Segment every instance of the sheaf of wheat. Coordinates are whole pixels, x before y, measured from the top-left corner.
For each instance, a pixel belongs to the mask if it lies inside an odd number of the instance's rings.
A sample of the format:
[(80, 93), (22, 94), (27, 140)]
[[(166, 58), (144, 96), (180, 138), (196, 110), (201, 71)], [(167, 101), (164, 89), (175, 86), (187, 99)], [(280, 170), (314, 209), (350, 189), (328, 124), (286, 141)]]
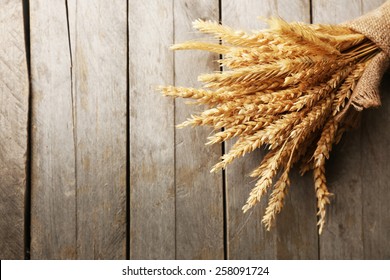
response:
[(351, 95), (366, 66), (379, 51), (378, 47), (363, 35), (341, 26), (295, 23), (288, 23), (278, 17), (267, 20), (270, 28), (257, 32), (236, 31), (216, 22), (197, 20), (193, 23), (194, 28), (204, 33), (210, 34), (221, 40), (224, 44), (217, 44), (205, 42), (185, 42), (173, 46), (172, 50), (202, 50), (223, 54), (219, 62), (225, 71), (201, 75), (197, 78), (204, 84), (203, 88), (195, 88), (164, 86), (159, 88), (164, 95), (168, 96), (194, 99), (193, 104), (204, 104), (209, 108), (185, 121), (178, 127), (193, 126), (212, 126), (216, 132), (208, 138), (207, 144), (217, 144), (232, 138), (238, 139), (231, 148), (212, 169), (214, 172), (224, 168), (234, 160), (263, 146), (269, 151), (259, 165), (250, 175), (257, 179), (243, 208), (244, 213), (250, 209), (271, 189), (268, 204), (262, 221), (268, 231), (274, 223), (276, 216), (281, 210), (290, 183), (289, 174), (294, 165), (300, 164), (302, 174), (312, 169), (314, 181), (314, 188), (317, 199), (319, 234), (325, 225), (326, 208), (332, 194), (328, 190), (325, 174), (325, 164), (333, 145), (339, 141), (343, 133), (348, 128), (349, 120), (354, 114), (350, 108)]

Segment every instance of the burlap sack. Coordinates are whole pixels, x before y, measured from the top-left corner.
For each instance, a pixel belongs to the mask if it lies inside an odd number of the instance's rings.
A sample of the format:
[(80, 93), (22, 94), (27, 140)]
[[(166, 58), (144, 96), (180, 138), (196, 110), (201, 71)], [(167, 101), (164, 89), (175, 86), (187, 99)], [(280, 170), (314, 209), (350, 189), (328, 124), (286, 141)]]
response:
[(365, 108), (378, 106), (381, 104), (379, 90), (380, 83), (383, 76), (390, 64), (390, 0), (375, 10), (363, 16), (349, 22), (342, 24), (364, 35), (375, 43), (380, 47), (382, 51), (374, 57), (365, 70), (352, 95), (350, 104), (354, 106), (355, 109), (360, 111)]

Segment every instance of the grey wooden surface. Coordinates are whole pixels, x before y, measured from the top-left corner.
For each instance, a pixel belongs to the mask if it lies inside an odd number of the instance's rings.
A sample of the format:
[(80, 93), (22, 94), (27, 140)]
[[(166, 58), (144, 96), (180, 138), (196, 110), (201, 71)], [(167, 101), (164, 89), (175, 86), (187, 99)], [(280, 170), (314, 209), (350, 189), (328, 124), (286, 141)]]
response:
[(173, 52), (169, 51), (169, 46), (173, 44), (173, 1), (160, 0), (153, 1), (153, 5), (146, 1), (141, 0), (129, 1), (129, 68), (130, 128), (129, 132), (130, 166), (130, 257), (136, 259), (175, 259), (175, 253), (175, 155), (174, 100), (159, 96), (154, 89), (161, 84), (172, 84), (174, 80)]
[(24, 35), (23, 7), (21, 1), (12, 1), (0, 0), (0, 259), (23, 259), (25, 255), (25, 201), (27, 168), (26, 164), (27, 156), (28, 97), (29, 91), (28, 76)]
[[(251, 30), (265, 27), (256, 17), (278, 15), (286, 19), (308, 22), (339, 23), (358, 16), (380, 5), (385, 1), (263, 0), (207, 0), (109, 1), (43, 0), (29, 1), (29, 18), (24, 18), (21, 2), (0, 0), (0, 82), (0, 259), (127, 259), (390, 259), (390, 191), (388, 187), (390, 177), (390, 98), (389, 75), (385, 76), (382, 88), (382, 107), (364, 112), (360, 128), (348, 133), (332, 153), (327, 166), (327, 173), (330, 189), (335, 195), (328, 210), (327, 224), (322, 235), (318, 237), (314, 187), (311, 174), (301, 178), (295, 171), (284, 209), (277, 219), (277, 224), (270, 233), (264, 230), (261, 219), (266, 203), (262, 203), (249, 213), (243, 215), (241, 208), (255, 182), (248, 175), (260, 162), (263, 154), (261, 150), (251, 153), (217, 174), (210, 174), (209, 170), (231, 143), (209, 147), (204, 145), (211, 130), (206, 128), (178, 129), (174, 126), (203, 108), (187, 106), (185, 102), (162, 97), (155, 89), (157, 85), (198, 86), (197, 74), (220, 70), (216, 61), (219, 56), (198, 51), (173, 52), (168, 49), (174, 43), (204, 37), (191, 29), (191, 22), (198, 18), (214, 20), (238, 29)], [(29, 103), (28, 62), (31, 66), (31, 98)], [(27, 50), (31, 50), (31, 56), (26, 56)], [(29, 107), (32, 117), (28, 121)]]
[(31, 259), (50, 258), (61, 259), (76, 258), (84, 259), (95, 258), (122, 259), (126, 257), (126, 173), (127, 61), (127, 16), (126, 3), (122, 1), (41, 1), (31, 1), (30, 14), (32, 89), (32, 157), (31, 161), (32, 175), (31, 188), (32, 192), (31, 209)]
[[(220, 145), (210, 146), (204, 146), (205, 139), (213, 130), (205, 128), (196, 129), (175, 129), (175, 173), (176, 195), (176, 259), (224, 259), (223, 195), (223, 189), (222, 174), (209, 173), (213, 164), (218, 161), (222, 151)], [(194, 34), (192, 27), (192, 20), (198, 18), (204, 18), (219, 21), (219, 2), (215, 0), (205, 0), (199, 1), (185, 0), (183, 1), (174, 1), (174, 42), (177, 43), (204, 36), (199, 34)], [(218, 55), (198, 51), (190, 52), (174, 52), (174, 61), (175, 85), (196, 87), (201, 85), (194, 78), (200, 74), (220, 70), (216, 62)], [(176, 99), (175, 104), (175, 124), (179, 124), (189, 116), (189, 109), (184, 100)], [(202, 109), (198, 106), (194, 106), (192, 110), (197, 111)]]
[(74, 143), (72, 83), (71, 69), (72, 61), (69, 44), (66, 7), (62, 1), (32, 1), (30, 5), (31, 68), (32, 110), (32, 128), (31, 132), (32, 156), (31, 164), (32, 182), (31, 237), (32, 258), (46, 258), (51, 259), (76, 258), (76, 227), (76, 206), (75, 147)]

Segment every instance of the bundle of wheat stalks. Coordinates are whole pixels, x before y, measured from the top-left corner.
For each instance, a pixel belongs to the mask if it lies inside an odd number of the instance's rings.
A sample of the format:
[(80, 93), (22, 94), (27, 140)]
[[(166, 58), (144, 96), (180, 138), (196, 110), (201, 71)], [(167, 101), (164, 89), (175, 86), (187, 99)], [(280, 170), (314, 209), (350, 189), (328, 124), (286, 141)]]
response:
[(211, 125), (216, 133), (209, 137), (207, 144), (217, 144), (237, 136), (237, 141), (213, 168), (212, 171), (217, 171), (225, 167), (235, 159), (263, 146), (269, 150), (259, 166), (250, 174), (258, 179), (243, 209), (245, 213), (258, 202), (270, 187), (274, 186), (262, 221), (268, 230), (274, 223), (276, 214), (281, 211), (289, 183), (289, 173), (295, 163), (301, 162), (302, 173), (313, 169), (315, 191), (317, 199), (319, 232), (321, 233), (325, 222), (326, 206), (329, 202), (330, 193), (327, 187), (325, 175), (325, 161), (328, 157), (333, 145), (339, 141), (347, 126), (346, 118), (350, 115), (349, 105), (352, 93), (367, 64), (379, 51), (378, 47), (364, 36), (345, 27), (326, 25), (314, 25), (299, 23), (288, 23), (278, 18), (272, 18), (268, 20), (269, 29), (251, 33), (233, 30), (216, 22), (198, 20), (193, 23), (194, 28), (204, 33), (212, 34), (223, 42), (223, 45), (205, 42), (187, 42), (175, 45), (171, 49), (178, 50), (198, 49), (218, 53), (223, 55), (219, 62), (224, 68), (223, 72), (201, 75), (198, 79), (205, 84), (203, 89), (168, 86), (159, 88), (165, 96), (169, 96), (195, 99), (195, 104), (206, 104), (210, 109), (190, 118), (178, 127)]

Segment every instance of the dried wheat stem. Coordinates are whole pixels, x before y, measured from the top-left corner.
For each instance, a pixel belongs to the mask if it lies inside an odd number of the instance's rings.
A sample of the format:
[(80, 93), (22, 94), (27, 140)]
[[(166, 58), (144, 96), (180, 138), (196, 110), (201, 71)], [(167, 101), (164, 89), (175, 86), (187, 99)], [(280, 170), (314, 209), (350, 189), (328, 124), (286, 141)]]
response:
[(268, 153), (264, 158), (260, 166), (256, 170), (252, 172), (251, 177), (259, 177), (259, 179), (256, 183), (254, 188), (251, 191), (247, 200), (246, 204), (242, 208), (245, 213), (257, 203), (261, 200), (262, 196), (266, 193), (268, 188), (272, 185), (272, 181), (285, 159), (288, 152), (284, 150), (285, 145), (278, 150), (274, 150)]
[(171, 48), (173, 50), (201, 50), (222, 54), (226, 54), (230, 51), (230, 47), (214, 43), (199, 42), (193, 41), (190, 41), (182, 43), (173, 45)]
[(206, 143), (206, 145), (214, 144), (223, 142), (228, 140), (239, 135), (251, 135), (255, 132), (271, 124), (276, 118), (272, 116), (265, 116), (254, 121), (249, 120), (230, 127), (213, 135), (208, 137), (209, 142)]
[(270, 18), (269, 23), (271, 29), (275, 29), (280, 30), (281, 33), (292, 37), (301, 37), (301, 38), (324, 51), (324, 53), (333, 54), (339, 54), (338, 50), (332, 46), (321, 41), (316, 35), (314, 31), (305, 25), (297, 23), (293, 25), (288, 24), (286, 21), (280, 19), (274, 18)]
[(288, 175), (289, 169), (286, 169), (275, 185), (274, 189), (270, 196), (268, 205), (267, 207), (264, 215), (262, 221), (268, 231), (269, 231), (274, 223), (277, 214), (281, 211), (287, 190), (287, 188), (290, 184), (290, 181)]
[(338, 25), (322, 24), (310, 24), (309, 27), (314, 31), (321, 34), (326, 34), (330, 36), (336, 36), (352, 34), (356, 34), (357, 33), (347, 27)]
[(252, 66), (238, 69), (234, 71), (227, 71), (222, 73), (206, 74), (200, 76), (199, 81), (215, 85), (226, 86), (233, 84), (246, 84), (261, 83), (267, 81), (271, 81), (272, 79), (284, 77), (291, 73), (297, 73), (309, 67), (315, 67), (323, 63), (322, 59), (318, 57), (298, 57), (294, 59), (282, 59), (276, 62), (259, 66)]
[(319, 234), (321, 234), (322, 233), (325, 222), (326, 210), (326, 205), (330, 203), (329, 197), (333, 194), (329, 193), (328, 189), (326, 185), (325, 170), (325, 163), (323, 163), (323, 164), (319, 166), (315, 166), (313, 170), (313, 174), (315, 186), (316, 195), (317, 199), (317, 206), (318, 210), (317, 214), (319, 218), (317, 225), (319, 226)]
[(249, 34), (243, 31), (235, 31), (228, 27), (222, 25), (216, 22), (208, 21), (204, 21), (199, 19), (193, 22), (193, 27), (198, 30), (204, 33), (209, 33), (214, 34), (216, 38), (221, 39), (228, 43), (239, 46), (257, 46), (260, 40), (263, 40), (267, 38), (267, 40), (272, 40), (272, 35), (265, 32), (257, 34)]
[(276, 183), (273, 191), (270, 196), (267, 208), (263, 217), (262, 221), (265, 226), (267, 230), (270, 230), (272, 225), (273, 225), (277, 215), (281, 210), (283, 206), (284, 199), (287, 191), (287, 188), (290, 184), (289, 176), (288, 175), (293, 164), (294, 156), (296, 150), (299, 144), (304, 141), (305, 137), (303, 133), (294, 139), (290, 141), (286, 140), (286, 142), (289, 152), (289, 159), (285, 166), (285, 170)]
[(292, 112), (284, 118), (278, 119), (274, 122), (266, 127), (262, 130), (256, 132), (252, 135), (248, 135), (241, 142), (235, 143), (228, 153), (222, 156), (222, 161), (218, 163), (213, 167), (212, 172), (214, 172), (226, 167), (229, 164), (235, 159), (244, 155), (258, 148), (263, 144), (267, 143), (272, 145), (277, 140), (286, 138), (288, 133), (300, 120), (297, 116), (303, 114), (302, 112)]
[(230, 48), (230, 51), (226, 52), (224, 58), (219, 61), (222, 65), (232, 69), (246, 67), (256, 64), (267, 64), (271, 62), (276, 62), (282, 57), (286, 59), (294, 59), (298, 57), (311, 56), (316, 56), (317, 54), (304, 47), (297, 48), (296, 42), (294, 40), (281, 42), (283, 41), (278, 40), (278, 42), (275, 41), (265, 45), (260, 45), (256, 47), (246, 48), (240, 48), (234, 47)]
[(318, 142), (317, 143), (317, 147), (313, 155), (314, 163), (316, 167), (322, 166), (325, 161), (325, 159), (329, 159), (329, 154), (332, 148), (332, 144), (334, 143), (336, 134), (338, 129), (339, 123), (335, 118), (330, 118), (324, 127), (320, 138)]
[(355, 68), (345, 80), (343, 84), (341, 85), (336, 94), (335, 100), (333, 106), (333, 115), (335, 115), (339, 113), (341, 109), (341, 108), (345, 107), (346, 102), (351, 96), (352, 92), (356, 86), (358, 81), (363, 73), (364, 69), (365, 69), (366, 63), (360, 63), (355, 66)]

